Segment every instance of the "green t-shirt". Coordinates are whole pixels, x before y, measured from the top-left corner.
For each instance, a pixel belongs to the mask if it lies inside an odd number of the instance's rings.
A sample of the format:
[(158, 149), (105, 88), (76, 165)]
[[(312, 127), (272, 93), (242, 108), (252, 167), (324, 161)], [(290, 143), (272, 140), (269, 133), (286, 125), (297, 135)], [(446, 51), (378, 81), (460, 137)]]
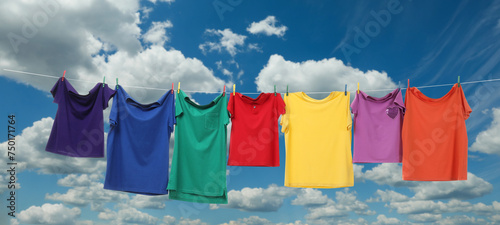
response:
[(227, 110), (227, 101), (226, 96), (220, 95), (207, 105), (199, 105), (191, 100), (186, 95), (181, 89), (176, 98), (176, 110), (175, 143), (169, 182), (167, 188), (169, 191), (169, 198), (179, 200), (204, 203), (227, 204), (226, 169), (226, 147), (227, 131), (226, 127), (229, 122), (229, 114)]

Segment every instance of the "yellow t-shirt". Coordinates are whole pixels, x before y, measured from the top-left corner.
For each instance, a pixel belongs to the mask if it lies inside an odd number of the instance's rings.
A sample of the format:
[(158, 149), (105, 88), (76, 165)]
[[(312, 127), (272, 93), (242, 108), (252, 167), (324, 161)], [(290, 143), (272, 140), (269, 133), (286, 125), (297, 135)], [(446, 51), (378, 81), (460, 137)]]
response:
[(344, 92), (331, 92), (329, 96), (320, 100), (314, 99), (308, 96), (303, 92), (296, 92), (284, 97), (286, 105), (286, 114), (282, 115), (281, 123), (282, 131), (285, 135), (286, 156), (285, 177), (285, 186), (293, 187), (314, 188), (336, 188), (353, 186), (354, 182), (351, 149), (351, 126), (352, 122), (349, 108), (350, 102), (350, 93), (344, 94)]

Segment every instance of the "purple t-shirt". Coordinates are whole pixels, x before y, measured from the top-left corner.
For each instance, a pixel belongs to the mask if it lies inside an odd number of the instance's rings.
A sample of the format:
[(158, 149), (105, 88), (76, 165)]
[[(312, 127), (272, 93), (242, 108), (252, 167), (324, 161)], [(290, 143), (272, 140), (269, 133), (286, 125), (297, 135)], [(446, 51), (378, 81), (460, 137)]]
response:
[(402, 158), (401, 131), (405, 109), (402, 96), (400, 89), (396, 89), (385, 96), (380, 98), (372, 97), (361, 91), (357, 92), (354, 100), (351, 106), (351, 110), (354, 115), (353, 120), (353, 132), (354, 138), (353, 163), (396, 163), (401, 162)]
[(116, 92), (109, 88), (107, 84), (103, 87), (102, 83), (98, 83), (91, 89), (87, 95), (80, 95), (65, 78), (64, 81), (60, 78), (51, 90), (54, 100), (53, 102), (58, 104), (58, 108), (48, 142), (47, 141), (46, 151), (58, 154), (75, 157), (104, 157), (104, 137), (103, 110), (108, 107), (108, 101)]

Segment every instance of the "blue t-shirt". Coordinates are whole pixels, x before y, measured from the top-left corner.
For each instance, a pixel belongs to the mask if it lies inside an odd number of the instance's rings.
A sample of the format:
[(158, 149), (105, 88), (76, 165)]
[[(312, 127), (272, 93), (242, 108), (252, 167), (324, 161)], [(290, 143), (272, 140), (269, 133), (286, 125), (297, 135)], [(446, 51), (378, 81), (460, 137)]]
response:
[(110, 128), (107, 141), (107, 168), (104, 186), (105, 189), (117, 190), (148, 195), (154, 195), (167, 194), (168, 173), (169, 161), (169, 140), (175, 124), (175, 104), (174, 95), (169, 91), (162, 96), (158, 101), (148, 104), (143, 104), (139, 103), (129, 96), (122, 86), (118, 86), (110, 114)]

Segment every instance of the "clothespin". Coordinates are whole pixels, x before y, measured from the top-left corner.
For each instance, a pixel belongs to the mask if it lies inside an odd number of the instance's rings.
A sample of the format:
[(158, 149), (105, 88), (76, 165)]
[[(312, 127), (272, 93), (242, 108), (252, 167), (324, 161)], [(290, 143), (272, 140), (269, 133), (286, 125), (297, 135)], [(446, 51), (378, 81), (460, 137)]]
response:
[(287, 97), (288, 95), (288, 86), (287, 84), (286, 95)]
[(460, 87), (460, 76), (458, 76), (458, 87)]
[(171, 94), (174, 94), (174, 83), (172, 83), (172, 87)]
[(233, 96), (235, 96), (235, 84), (233, 84)]
[(359, 87), (359, 81), (357, 84), (357, 94), (361, 93), (360, 92)]
[(117, 77), (116, 79), (116, 89), (118, 89), (119, 88), (118, 79)]
[(274, 85), (274, 95), (276, 96), (277, 95), (276, 92), (276, 85)]
[(410, 88), (410, 82), (408, 78), (408, 84), (407, 89)]
[(345, 84), (345, 96), (347, 96), (347, 84)]
[(63, 74), (62, 81), (64, 81), (66, 70), (64, 70)]
[(223, 96), (225, 96), (226, 86), (224, 84), (223, 92)]
[(103, 78), (103, 84), (102, 85), (104, 89), (105, 86), (105, 75)]
[(180, 89), (180, 82), (178, 82), (178, 88), (177, 92), (179, 95)]

